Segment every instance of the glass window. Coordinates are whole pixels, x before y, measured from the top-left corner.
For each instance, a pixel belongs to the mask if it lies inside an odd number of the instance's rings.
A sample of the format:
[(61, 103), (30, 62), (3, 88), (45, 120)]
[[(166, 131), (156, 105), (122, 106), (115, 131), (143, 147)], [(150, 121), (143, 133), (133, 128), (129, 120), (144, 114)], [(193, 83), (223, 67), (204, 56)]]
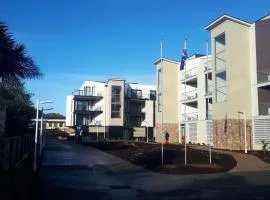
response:
[(159, 69), (158, 70), (158, 97), (157, 101), (158, 105), (158, 112), (161, 112), (162, 102), (162, 95), (161, 97), (162, 93), (161, 95), (162, 91), (162, 72), (161, 68)]
[(227, 97), (227, 84), (226, 69), (227, 65), (226, 60), (226, 40), (225, 33), (223, 33), (215, 38), (215, 73), (216, 79), (215, 83), (216, 89), (216, 102), (219, 102), (226, 101)]
[(49, 127), (52, 127), (52, 123), (50, 121), (49, 123)]
[(120, 101), (121, 93), (121, 87), (119, 86), (112, 86), (112, 91), (111, 108), (111, 118), (119, 118), (121, 117), (120, 113), (121, 109), (121, 99)]
[(156, 100), (156, 91), (152, 90), (150, 90), (150, 100)]
[(142, 98), (142, 91), (140, 90), (132, 89), (131, 92), (131, 97), (134, 98)]
[(75, 110), (80, 111), (88, 111), (89, 109), (88, 110), (89, 106), (89, 102), (87, 101), (76, 101), (75, 104)]

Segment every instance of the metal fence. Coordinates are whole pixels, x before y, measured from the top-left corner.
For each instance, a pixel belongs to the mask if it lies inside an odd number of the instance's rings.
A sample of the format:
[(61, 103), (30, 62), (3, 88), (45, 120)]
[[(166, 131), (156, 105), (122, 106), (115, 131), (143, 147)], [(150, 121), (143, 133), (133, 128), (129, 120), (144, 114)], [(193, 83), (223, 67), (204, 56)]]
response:
[(4, 139), (4, 146), (2, 150), (2, 154), (1, 165), (0, 167), (5, 170), (7, 170), (18, 167), (23, 160), (33, 151), (34, 145), (34, 136), (32, 135), (25, 135), (21, 136), (16, 136)]

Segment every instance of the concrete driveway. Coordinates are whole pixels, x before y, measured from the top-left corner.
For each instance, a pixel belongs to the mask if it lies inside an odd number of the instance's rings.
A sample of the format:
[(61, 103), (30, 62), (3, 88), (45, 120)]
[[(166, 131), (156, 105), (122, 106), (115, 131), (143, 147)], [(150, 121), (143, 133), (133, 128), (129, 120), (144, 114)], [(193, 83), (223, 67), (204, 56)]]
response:
[(129, 199), (151, 199), (155, 200), (164, 199), (226, 199), (270, 199), (270, 171), (266, 170), (234, 172), (206, 175), (174, 175), (162, 174), (149, 171), (114, 156), (90, 147), (83, 146), (64, 141), (51, 140), (47, 142), (44, 152), (44, 155), (40, 172), (40, 199), (47, 200), (58, 199), (73, 199), (77, 200), (88, 199)]

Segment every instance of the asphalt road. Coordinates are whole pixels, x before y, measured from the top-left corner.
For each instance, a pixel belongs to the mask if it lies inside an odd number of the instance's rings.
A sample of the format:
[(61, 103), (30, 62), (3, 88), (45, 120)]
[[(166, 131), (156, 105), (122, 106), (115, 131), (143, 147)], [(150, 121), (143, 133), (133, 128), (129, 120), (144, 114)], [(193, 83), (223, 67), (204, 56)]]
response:
[(124, 199), (132, 200), (133, 199), (149, 199), (157, 200), (162, 199), (166, 200), (183, 199), (211, 199), (215, 200), (244, 199), (270, 199), (270, 171), (259, 171), (230, 173), (226, 173), (207, 175), (175, 175), (161, 174), (149, 171), (113, 156), (92, 148), (73, 144), (65, 141), (48, 141), (44, 151), (44, 155), (40, 172), (39, 199), (45, 200), (60, 199), (66, 200), (101, 199), (115, 200)]

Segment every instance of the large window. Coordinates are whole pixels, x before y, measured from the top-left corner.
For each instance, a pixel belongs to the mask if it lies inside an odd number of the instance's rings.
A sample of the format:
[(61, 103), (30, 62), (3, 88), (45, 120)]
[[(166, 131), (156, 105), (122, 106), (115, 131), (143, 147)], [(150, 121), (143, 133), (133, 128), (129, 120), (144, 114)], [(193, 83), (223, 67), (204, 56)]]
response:
[(131, 96), (132, 98), (136, 98), (137, 99), (138, 98), (142, 98), (142, 91), (140, 90), (132, 89), (131, 92)]
[(227, 99), (227, 87), (226, 64), (226, 40), (225, 33), (223, 33), (215, 38), (215, 73), (216, 79), (215, 83), (216, 85), (216, 102), (220, 102), (228, 100)]
[(150, 100), (156, 100), (156, 91), (154, 90), (150, 90)]
[(88, 111), (89, 109), (89, 101), (75, 101), (75, 110), (78, 111)]
[(158, 106), (158, 112), (161, 112), (162, 102), (162, 69), (158, 69), (158, 102), (157, 100)]
[(120, 114), (121, 108), (121, 87), (119, 86), (112, 86), (112, 91), (111, 108), (111, 118), (121, 118), (121, 112)]

